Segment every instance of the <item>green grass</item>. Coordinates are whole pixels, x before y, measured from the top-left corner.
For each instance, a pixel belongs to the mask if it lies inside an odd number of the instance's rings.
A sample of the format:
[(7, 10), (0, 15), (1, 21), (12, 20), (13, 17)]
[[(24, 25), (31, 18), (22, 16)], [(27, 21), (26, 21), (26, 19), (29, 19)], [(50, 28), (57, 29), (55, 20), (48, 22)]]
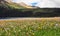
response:
[(56, 20), (46, 20), (42, 19), (44, 20), (16, 20), (12, 21), (14, 20), (9, 21), (8, 19), (8, 21), (4, 20), (5, 21), (0, 21), (0, 36), (60, 36), (60, 21)]

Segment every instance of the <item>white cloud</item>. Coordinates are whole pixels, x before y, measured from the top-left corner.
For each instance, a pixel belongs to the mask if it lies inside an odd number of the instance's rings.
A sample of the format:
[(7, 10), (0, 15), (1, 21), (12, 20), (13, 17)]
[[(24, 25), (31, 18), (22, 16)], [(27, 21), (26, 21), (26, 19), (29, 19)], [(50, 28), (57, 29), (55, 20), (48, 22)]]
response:
[(13, 2), (19, 3), (22, 2), (26, 3), (28, 5), (33, 5), (30, 3), (34, 2), (38, 2), (40, 0), (35, 1), (37, 0), (14, 0)]
[(23, 2), (27, 4), (28, 5), (33, 5), (30, 3), (35, 2), (39, 3), (35, 6), (37, 6), (43, 8), (47, 8), (45, 7), (50, 8), (56, 8), (54, 7), (59, 8), (60, 8), (60, 0), (14, 0), (14, 2), (18, 3)]

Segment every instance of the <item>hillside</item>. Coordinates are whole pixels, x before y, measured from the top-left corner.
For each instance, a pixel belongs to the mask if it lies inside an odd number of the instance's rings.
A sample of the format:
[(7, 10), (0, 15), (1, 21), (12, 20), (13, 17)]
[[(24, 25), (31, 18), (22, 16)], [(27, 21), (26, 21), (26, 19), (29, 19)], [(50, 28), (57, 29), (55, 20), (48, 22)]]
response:
[(50, 9), (46, 9), (34, 8), (31, 6), (29, 6), (25, 4), (22, 2), (18, 4), (16, 3), (4, 1), (1, 1), (0, 3), (0, 7), (2, 7), (6, 9), (10, 9), (8, 10), (13, 9), (22, 9), (22, 11), (28, 11), (39, 12), (44, 12), (42, 11), (46, 12), (49, 11), (50, 12), (54, 10)]
[[(23, 10), (33, 10), (34, 9), (35, 12), (37, 10), (37, 11), (43, 11), (44, 10), (44, 11), (47, 11), (51, 9), (41, 9), (39, 7), (29, 6), (29, 5), (27, 5), (25, 3), (21, 2), (21, 3), (14, 3), (14, 2), (11, 2), (11, 0), (10, 1), (7, 1), (7, 0), (5, 1), (5, 0), (0, 0), (0, 7), (3, 7), (8, 9), (23, 9)], [(30, 8), (32, 8), (30, 9)], [(35, 10), (35, 9), (37, 9)]]
[[(27, 7), (26, 4), (23, 3), (23, 2), (19, 4), (11, 2), (11, 3), (4, 1), (0, 0), (0, 17), (55, 17), (55, 16), (60, 16), (60, 9), (57, 8), (32, 8), (30, 6), (28, 6), (29, 8), (26, 8)], [(24, 5), (21, 4), (23, 3)], [(24, 7), (25, 6), (25, 7)], [(30, 8), (31, 8), (31, 9)]]
[(34, 9), (38, 7), (35, 7), (28, 5), (23, 2), (17, 3), (11, 1), (13, 0), (0, 0), (0, 6), (2, 6), (6, 8), (9, 8), (7, 7), (11, 8), (20, 9), (25, 9), (23, 8), (28, 9)]
[(9, 8), (11, 9), (15, 8), (13, 9), (23, 9), (24, 7), (12, 2), (11, 3), (6, 1), (0, 1), (0, 7), (8, 8), (9, 10)]

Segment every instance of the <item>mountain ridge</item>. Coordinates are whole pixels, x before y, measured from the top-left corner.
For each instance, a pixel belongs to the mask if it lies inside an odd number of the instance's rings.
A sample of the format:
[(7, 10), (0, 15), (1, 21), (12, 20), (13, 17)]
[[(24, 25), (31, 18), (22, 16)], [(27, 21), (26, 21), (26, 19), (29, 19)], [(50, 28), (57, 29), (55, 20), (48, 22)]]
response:
[(28, 5), (23, 2), (18, 3), (14, 2), (12, 2), (12, 0), (7, 1), (9, 0), (5, 0), (9, 3), (14, 3), (25, 8), (31, 8), (29, 9), (34, 8), (38, 8), (36, 7), (35, 7)]

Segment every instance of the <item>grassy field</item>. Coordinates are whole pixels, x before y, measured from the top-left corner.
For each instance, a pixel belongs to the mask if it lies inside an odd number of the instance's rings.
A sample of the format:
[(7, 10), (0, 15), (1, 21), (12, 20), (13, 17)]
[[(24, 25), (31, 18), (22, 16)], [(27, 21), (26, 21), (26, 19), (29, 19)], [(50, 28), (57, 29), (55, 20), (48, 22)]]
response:
[(45, 18), (39, 19), (41, 18), (37, 19), (33, 19), (35, 20), (29, 19), (31, 20), (27, 19), (29, 20), (18, 20), (20, 19), (14, 20), (0, 20), (0, 36), (60, 36), (60, 19), (54, 18), (49, 19), (51, 18), (47, 19), (49, 18), (45, 19), (47, 18), (43, 19)]

